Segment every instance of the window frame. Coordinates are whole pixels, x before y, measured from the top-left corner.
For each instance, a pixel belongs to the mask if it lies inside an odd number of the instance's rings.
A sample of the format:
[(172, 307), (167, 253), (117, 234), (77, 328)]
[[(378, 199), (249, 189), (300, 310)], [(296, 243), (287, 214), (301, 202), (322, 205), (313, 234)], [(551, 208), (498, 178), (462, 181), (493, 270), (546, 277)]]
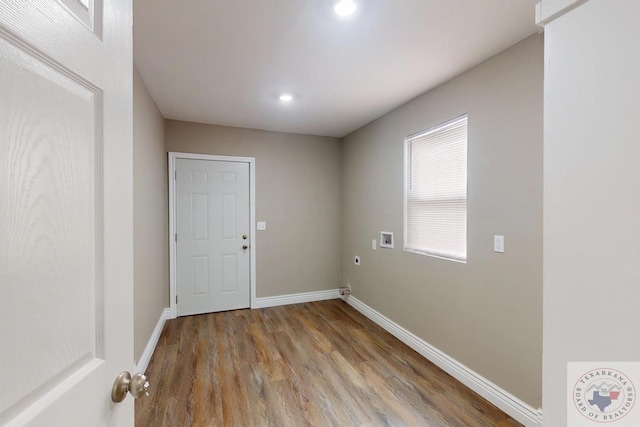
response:
[[(460, 263), (466, 263), (468, 258), (468, 160), (468, 138), (469, 122), (468, 113), (465, 113), (451, 119), (415, 133), (404, 137), (404, 150), (403, 205), (403, 249), (404, 251)], [(466, 120), (467, 133), (466, 146), (466, 156), (465, 160), (467, 175), (465, 182), (465, 249), (464, 257), (457, 257), (442, 252), (423, 250), (408, 246), (408, 212), (409, 170), (411, 166), (409, 163), (409, 144), (414, 140), (445, 129), (463, 120)]]

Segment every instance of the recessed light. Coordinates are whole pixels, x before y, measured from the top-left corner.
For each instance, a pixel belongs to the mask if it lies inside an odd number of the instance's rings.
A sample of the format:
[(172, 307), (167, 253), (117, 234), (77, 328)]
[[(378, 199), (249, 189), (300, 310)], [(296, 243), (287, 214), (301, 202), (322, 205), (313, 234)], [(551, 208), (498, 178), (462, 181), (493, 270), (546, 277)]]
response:
[(334, 9), (335, 13), (341, 16), (347, 16), (351, 15), (355, 12), (356, 8), (356, 3), (352, 0), (341, 0), (335, 5)]
[(293, 100), (293, 95), (292, 95), (288, 93), (283, 93), (279, 95), (279, 97), (280, 101), (285, 102), (289, 102)]

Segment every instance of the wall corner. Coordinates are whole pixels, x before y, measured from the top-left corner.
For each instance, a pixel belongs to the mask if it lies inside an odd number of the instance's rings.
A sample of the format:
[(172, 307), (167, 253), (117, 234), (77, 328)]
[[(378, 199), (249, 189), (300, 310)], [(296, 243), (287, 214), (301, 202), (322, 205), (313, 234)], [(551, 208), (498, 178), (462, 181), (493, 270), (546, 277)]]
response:
[(542, 0), (536, 4), (536, 24), (542, 28), (553, 21), (575, 9), (590, 0)]

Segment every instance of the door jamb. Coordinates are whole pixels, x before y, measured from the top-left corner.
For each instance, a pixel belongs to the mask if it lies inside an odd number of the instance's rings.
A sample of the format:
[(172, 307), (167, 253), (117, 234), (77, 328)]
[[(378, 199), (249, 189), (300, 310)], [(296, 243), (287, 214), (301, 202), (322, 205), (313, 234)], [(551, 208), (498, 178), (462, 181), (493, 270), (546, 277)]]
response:
[(170, 263), (169, 267), (170, 283), (170, 304), (171, 318), (177, 318), (177, 312), (176, 297), (177, 293), (176, 262), (177, 262), (176, 251), (177, 250), (175, 237), (176, 231), (176, 183), (175, 178), (176, 168), (176, 159), (183, 159), (208, 160), (220, 161), (249, 163), (250, 201), (250, 277), (250, 309), (256, 306), (256, 277), (255, 273), (256, 269), (255, 212), (255, 157), (247, 157), (224, 156), (176, 152), (168, 152), (169, 204), (169, 255)]

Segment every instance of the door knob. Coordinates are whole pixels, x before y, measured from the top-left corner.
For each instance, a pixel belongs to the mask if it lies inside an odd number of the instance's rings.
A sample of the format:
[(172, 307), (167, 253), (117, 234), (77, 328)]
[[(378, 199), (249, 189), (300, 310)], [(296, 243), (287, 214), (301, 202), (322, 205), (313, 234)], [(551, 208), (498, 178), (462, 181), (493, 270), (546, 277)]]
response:
[(138, 373), (132, 376), (129, 372), (123, 371), (118, 376), (113, 384), (111, 396), (114, 403), (122, 402), (125, 398), (128, 392), (135, 398), (138, 398), (144, 396), (148, 396), (148, 391), (150, 384), (145, 375)]
[(242, 248), (244, 250), (248, 249), (248, 245), (243, 245)]
[(242, 237), (243, 240), (246, 240), (248, 238), (246, 234), (243, 234)]

